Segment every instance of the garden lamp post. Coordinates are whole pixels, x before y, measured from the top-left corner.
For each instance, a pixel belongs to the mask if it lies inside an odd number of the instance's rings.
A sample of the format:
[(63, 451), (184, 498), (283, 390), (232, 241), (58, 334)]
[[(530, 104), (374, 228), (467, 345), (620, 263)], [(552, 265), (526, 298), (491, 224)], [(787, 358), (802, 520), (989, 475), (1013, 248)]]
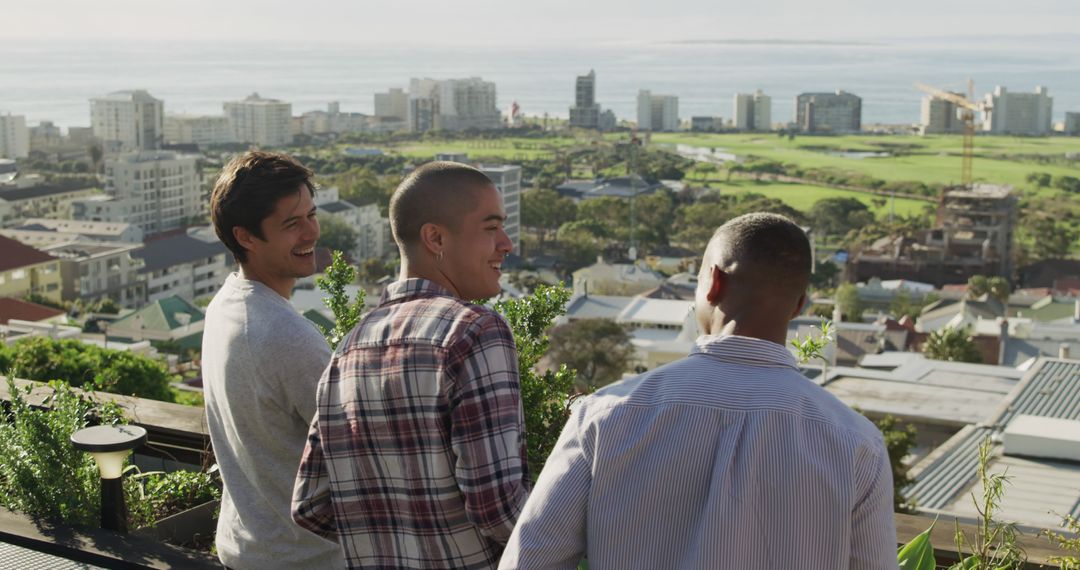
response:
[(146, 441), (147, 433), (144, 428), (130, 425), (104, 426), (87, 427), (71, 435), (71, 441), (76, 449), (91, 453), (98, 467), (101, 480), (101, 526), (106, 529), (126, 533), (126, 508), (124, 502), (122, 479), (124, 461), (131, 451)]

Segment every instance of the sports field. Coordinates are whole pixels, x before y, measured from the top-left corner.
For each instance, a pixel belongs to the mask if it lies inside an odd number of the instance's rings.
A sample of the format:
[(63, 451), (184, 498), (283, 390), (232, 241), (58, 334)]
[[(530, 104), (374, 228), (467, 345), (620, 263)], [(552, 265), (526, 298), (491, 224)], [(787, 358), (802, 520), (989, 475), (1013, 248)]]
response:
[(719, 187), (721, 194), (732, 193), (736, 194), (751, 193), (763, 194), (767, 197), (781, 200), (786, 204), (798, 210), (807, 211), (819, 200), (826, 198), (841, 197), (852, 197), (864, 203), (879, 217), (886, 216), (892, 211), (897, 215), (903, 216), (921, 214), (926, 206), (933, 207), (933, 202), (901, 198), (895, 199), (895, 210), (893, 210), (888, 197), (872, 195), (867, 193), (801, 184), (781, 183), (768, 181), (758, 182), (750, 180), (734, 180), (729, 183), (713, 184), (714, 188)]

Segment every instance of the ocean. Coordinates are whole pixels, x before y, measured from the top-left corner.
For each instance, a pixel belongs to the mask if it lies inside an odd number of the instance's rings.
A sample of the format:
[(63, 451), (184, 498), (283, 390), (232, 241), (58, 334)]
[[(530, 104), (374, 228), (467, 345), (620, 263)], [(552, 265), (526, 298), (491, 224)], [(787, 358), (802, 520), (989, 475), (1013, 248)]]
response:
[(1053, 99), (1054, 122), (1063, 120), (1065, 111), (1080, 111), (1080, 34), (1043, 37), (890, 39), (868, 42), (742, 41), (663, 43), (647, 42), (577, 46), (473, 48), (411, 48), (321, 44), (306, 45), (109, 42), (43, 42), (0, 40), (0, 111), (25, 115), (30, 126), (47, 119), (63, 127), (89, 125), (89, 99), (116, 90), (143, 88), (165, 102), (165, 113), (222, 114), (222, 101), (241, 99), (253, 92), (293, 103), (293, 114), (325, 108), (329, 101), (338, 101), (343, 112), (373, 113), (373, 93), (393, 87), (407, 87), (410, 77), (452, 78), (478, 76), (497, 83), (499, 108), (506, 109), (516, 100), (526, 115), (566, 117), (573, 102), (575, 77), (594, 69), (597, 75), (597, 101), (621, 118), (635, 119), (638, 89), (678, 96), (681, 118), (701, 115), (732, 117), (732, 94), (760, 89), (773, 98), (773, 121), (792, 120), (795, 96), (800, 92), (845, 90), (863, 97), (863, 123), (909, 124), (919, 122), (921, 93), (912, 86), (917, 81), (951, 90), (965, 90), (966, 78), (974, 79), (977, 98), (1001, 84), (1014, 92), (1032, 92), (1037, 85), (1047, 86)]

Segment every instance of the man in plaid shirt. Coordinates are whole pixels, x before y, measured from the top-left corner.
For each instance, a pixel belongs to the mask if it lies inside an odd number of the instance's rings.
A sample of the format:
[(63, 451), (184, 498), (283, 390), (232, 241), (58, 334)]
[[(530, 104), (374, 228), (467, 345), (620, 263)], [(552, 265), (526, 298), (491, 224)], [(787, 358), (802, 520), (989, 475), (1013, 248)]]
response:
[(391, 227), (401, 253), (401, 279), (387, 288), (378, 306), (363, 319), (336, 351), (318, 386), (317, 413), (310, 430), (293, 495), (292, 517), (301, 527), (341, 543), (349, 566), (358, 568), (494, 568), (528, 495), (523, 416), (514, 339), (506, 322), (495, 311), (469, 302), (498, 294), (501, 261), (513, 246), (503, 227), (506, 216), (498, 190), (482, 172), (461, 164), (435, 161), (415, 170), (397, 189), (390, 202)]

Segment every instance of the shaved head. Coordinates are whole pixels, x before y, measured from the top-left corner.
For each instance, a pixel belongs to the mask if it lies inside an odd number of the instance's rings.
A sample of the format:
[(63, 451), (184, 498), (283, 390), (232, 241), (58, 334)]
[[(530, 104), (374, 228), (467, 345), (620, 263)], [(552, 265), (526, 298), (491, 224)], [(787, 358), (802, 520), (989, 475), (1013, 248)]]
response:
[(476, 207), (476, 191), (486, 187), (494, 187), (493, 182), (482, 172), (470, 166), (455, 162), (438, 161), (425, 164), (408, 175), (396, 189), (390, 200), (389, 215), (393, 237), (403, 251), (407, 251), (419, 241), (421, 228), (428, 223), (438, 224), (457, 231), (464, 215)]
[(806, 233), (796, 224), (784, 216), (765, 213), (751, 213), (732, 219), (716, 230), (706, 250), (702, 271), (707, 271), (714, 265), (750, 284), (756, 288), (783, 291), (797, 298), (808, 288), (813, 261), (810, 244)]
[(737, 334), (769, 340), (783, 344), (787, 324), (804, 306), (813, 260), (811, 246), (806, 233), (788, 218), (776, 214), (752, 213), (729, 220), (715, 232), (704, 254), (695, 301), (699, 324), (705, 334)]

